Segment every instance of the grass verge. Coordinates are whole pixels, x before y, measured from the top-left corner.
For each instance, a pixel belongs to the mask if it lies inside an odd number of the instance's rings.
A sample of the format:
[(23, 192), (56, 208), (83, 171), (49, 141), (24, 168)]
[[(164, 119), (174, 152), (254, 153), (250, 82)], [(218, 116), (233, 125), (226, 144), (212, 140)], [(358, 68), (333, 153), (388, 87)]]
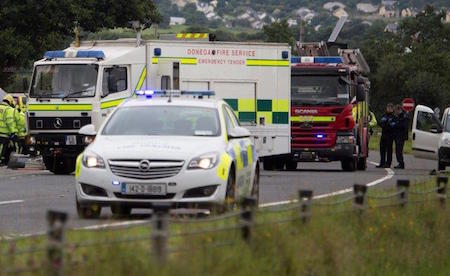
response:
[[(439, 205), (434, 193), (426, 194), (420, 192), (435, 187), (431, 182), (411, 187), (410, 202), (405, 208), (397, 207), (373, 208), (391, 202), (395, 202), (396, 198), (379, 200), (375, 197), (382, 197), (393, 192), (392, 190), (375, 190), (369, 193), (368, 205), (372, 207), (361, 213), (351, 210), (351, 200), (337, 206), (332, 204), (333, 200), (329, 199), (313, 204), (311, 220), (304, 224), (300, 220), (283, 223), (269, 223), (274, 220), (281, 220), (298, 216), (298, 210), (279, 212), (258, 211), (255, 216), (257, 226), (253, 227), (251, 243), (247, 243), (240, 239), (240, 230), (230, 230), (193, 236), (180, 234), (186, 231), (199, 231), (207, 229), (229, 227), (236, 223), (235, 219), (229, 219), (221, 222), (170, 224), (169, 250), (175, 250), (170, 254), (165, 264), (160, 263), (151, 252), (150, 226), (139, 226), (131, 229), (96, 231), (68, 231), (66, 239), (65, 274), (72, 275), (108, 275), (131, 274), (160, 275), (298, 275), (384, 275), (450, 275), (450, 240), (448, 236), (450, 229), (450, 212)], [(1, 243), (0, 268), (21, 266), (30, 268), (45, 256), (45, 252), (26, 255), (10, 256), (3, 254), (11, 249), (11, 244)], [(30, 239), (25, 239), (14, 245), (18, 248), (33, 246), (37, 248), (45, 244), (45, 237)], [(102, 242), (129, 238), (129, 242), (117, 243)], [(37, 273), (46, 274), (46, 270)]]
[[(380, 140), (381, 136), (381, 131), (380, 129), (376, 129), (374, 132), (374, 133), (370, 138), (369, 145), (369, 149), (375, 151), (379, 151)], [(412, 154), (412, 142), (411, 135), (409, 135), (409, 139), (406, 141), (405, 142), (404, 149), (404, 153), (407, 154)], [(394, 142), (393, 152), (395, 155), (395, 144)]]

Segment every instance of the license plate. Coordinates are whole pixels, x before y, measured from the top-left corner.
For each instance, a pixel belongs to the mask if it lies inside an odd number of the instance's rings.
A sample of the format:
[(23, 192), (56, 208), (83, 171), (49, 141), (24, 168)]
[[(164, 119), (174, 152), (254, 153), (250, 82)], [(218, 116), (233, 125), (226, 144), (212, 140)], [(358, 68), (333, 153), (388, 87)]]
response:
[(137, 195), (166, 195), (166, 185), (164, 184), (146, 184), (126, 183), (122, 183), (122, 185), (121, 190), (122, 194)]
[(315, 159), (315, 153), (313, 152), (302, 152), (300, 155), (300, 159), (305, 160), (311, 160)]
[(66, 139), (65, 143), (66, 141), (66, 145), (75, 145), (77, 144), (76, 135), (67, 135), (65, 141)]

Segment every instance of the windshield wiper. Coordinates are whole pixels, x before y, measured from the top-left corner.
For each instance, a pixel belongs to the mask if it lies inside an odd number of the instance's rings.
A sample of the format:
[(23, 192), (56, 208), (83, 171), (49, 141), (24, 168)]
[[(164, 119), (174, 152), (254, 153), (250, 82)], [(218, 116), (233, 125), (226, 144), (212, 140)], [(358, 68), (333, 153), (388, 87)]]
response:
[[(69, 93), (62, 98), (62, 100), (66, 100), (72, 96), (81, 94), (88, 91), (90, 89), (85, 89), (81, 90), (72, 92), (71, 93), (69, 89)], [(73, 99), (76, 100), (77, 102), (77, 99)]]

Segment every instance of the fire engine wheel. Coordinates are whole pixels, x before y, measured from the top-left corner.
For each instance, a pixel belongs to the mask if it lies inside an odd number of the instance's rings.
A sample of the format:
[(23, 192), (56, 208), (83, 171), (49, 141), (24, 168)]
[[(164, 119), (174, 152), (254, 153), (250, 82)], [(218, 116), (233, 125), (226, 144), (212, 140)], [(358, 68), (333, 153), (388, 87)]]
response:
[(355, 159), (351, 158), (351, 159), (342, 160), (341, 162), (341, 166), (344, 171), (352, 172), (356, 170), (357, 164), (356, 165), (357, 161)]
[(286, 170), (290, 171), (294, 171), (296, 170), (298, 166), (298, 162), (293, 160), (290, 160), (286, 162)]
[(357, 169), (363, 171), (365, 171), (367, 168), (367, 158), (363, 157), (361, 158), (359, 158), (357, 164)]

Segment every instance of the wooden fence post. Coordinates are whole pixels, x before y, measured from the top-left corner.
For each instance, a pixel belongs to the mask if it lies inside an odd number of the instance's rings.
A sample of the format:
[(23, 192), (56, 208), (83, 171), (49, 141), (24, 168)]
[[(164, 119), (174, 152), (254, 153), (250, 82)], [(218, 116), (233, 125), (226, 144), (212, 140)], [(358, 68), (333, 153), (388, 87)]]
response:
[(358, 184), (354, 184), (353, 189), (355, 197), (354, 200), (354, 208), (355, 206), (358, 210), (359, 208), (359, 214), (362, 214), (365, 206), (365, 196), (367, 191), (367, 187), (366, 185)]
[(242, 205), (241, 224), (241, 230), (242, 238), (248, 243), (250, 242), (251, 238), (251, 233), (253, 221), (254, 212), (256, 205), (256, 199), (252, 197), (244, 197), (242, 201)]
[(168, 217), (171, 206), (171, 203), (166, 203), (163, 202), (159, 203), (153, 203), (153, 224), (152, 239), (152, 243), (153, 253), (155, 254), (157, 262), (160, 264), (164, 264), (167, 259), (167, 251), (168, 229)]
[(445, 208), (446, 206), (447, 189), (448, 181), (448, 177), (440, 176), (436, 179), (437, 183), (437, 192), (441, 206), (441, 207)]
[(400, 205), (401, 207), (405, 207), (407, 204), (408, 200), (409, 188), (410, 184), (410, 180), (398, 180), (397, 183), (397, 189), (400, 193), (399, 194), (399, 199), (401, 203)]
[(58, 276), (63, 275), (63, 263), (64, 255), (63, 248), (65, 230), (65, 226), (67, 219), (67, 213), (49, 210), (47, 213), (48, 231), (48, 243), (47, 250), (48, 266), (49, 270), (48, 273), (49, 275)]
[(298, 195), (299, 195), (300, 209), (300, 216), (301, 218), (303, 223), (304, 223), (308, 222), (311, 216), (311, 210), (310, 212), (313, 194), (313, 190), (299, 190)]

